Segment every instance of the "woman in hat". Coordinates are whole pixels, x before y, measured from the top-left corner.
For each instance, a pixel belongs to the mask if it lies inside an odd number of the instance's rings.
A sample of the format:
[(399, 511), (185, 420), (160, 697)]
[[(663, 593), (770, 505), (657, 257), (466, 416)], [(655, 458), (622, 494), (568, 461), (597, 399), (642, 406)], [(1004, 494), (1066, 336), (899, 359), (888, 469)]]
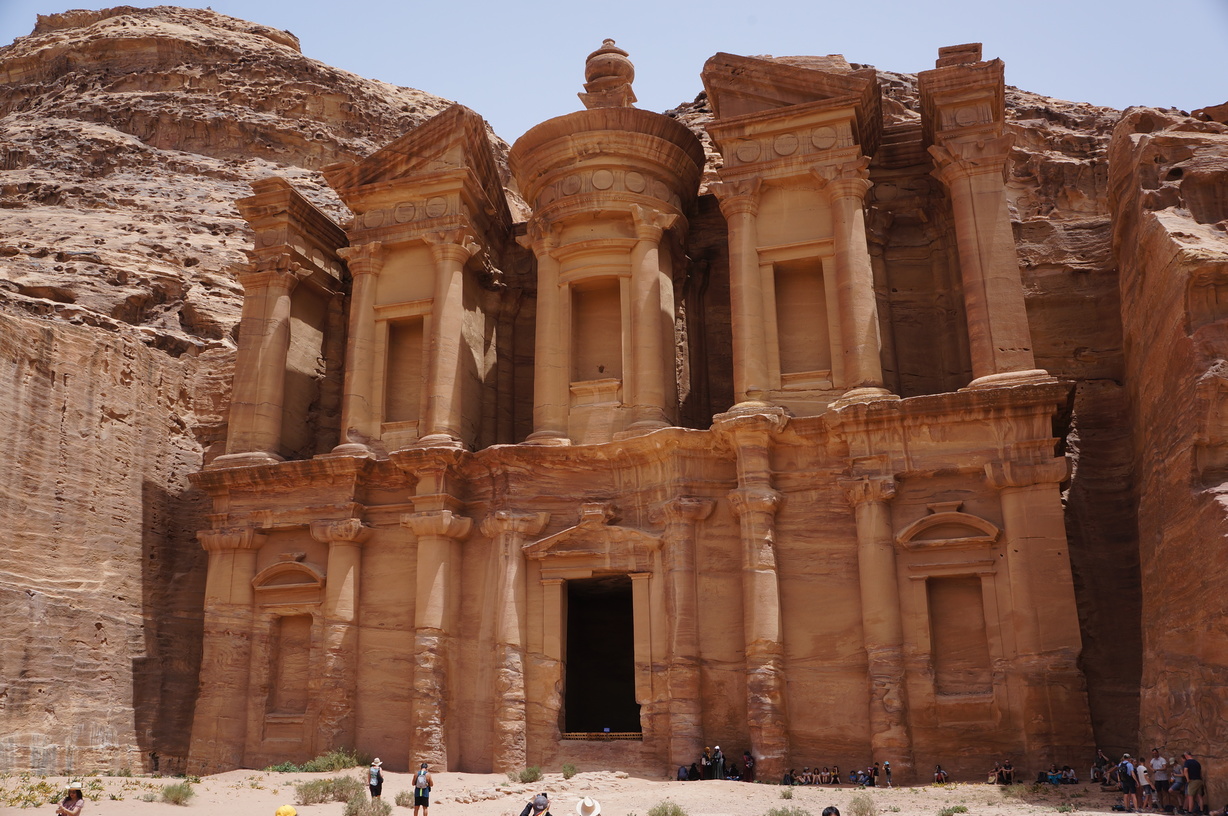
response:
[(82, 785), (78, 782), (74, 781), (69, 783), (66, 795), (60, 802), (56, 812), (57, 816), (78, 816), (83, 812), (84, 800), (82, 793)]
[(533, 797), (526, 805), (519, 816), (550, 816), (549, 809), (549, 801), (548, 796), (545, 792), (541, 792)]
[(377, 800), (381, 799), (383, 779), (381, 770), (382, 762), (378, 757), (373, 760), (369, 769), (369, 787), (372, 800)]
[(587, 796), (577, 803), (576, 810), (578, 816), (599, 816), (601, 809), (599, 802)]

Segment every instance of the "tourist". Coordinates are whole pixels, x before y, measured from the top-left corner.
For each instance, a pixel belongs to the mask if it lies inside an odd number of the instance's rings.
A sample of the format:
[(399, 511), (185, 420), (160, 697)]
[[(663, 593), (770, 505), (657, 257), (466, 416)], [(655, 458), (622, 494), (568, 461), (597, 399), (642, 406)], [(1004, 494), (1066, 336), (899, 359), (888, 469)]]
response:
[(1008, 757), (1003, 764), (1001, 769), (1002, 773), (1002, 784), (1009, 785), (1014, 783), (1014, 769), (1011, 759)]
[(880, 774), (880, 763), (875, 762), (873, 766), (867, 769), (868, 775), (868, 787), (877, 787)]
[(840, 812), (838, 808), (834, 806), (827, 806), (822, 812), (822, 816), (841, 816)]
[(831, 784), (838, 786), (842, 784), (841, 779), (841, 773), (838, 765), (832, 765), (832, 773)]
[(743, 758), (743, 781), (751, 782), (755, 782), (755, 762), (753, 757), (749, 751), (744, 751)]
[(688, 781), (698, 781), (702, 778), (701, 773), (697, 764), (693, 762), (690, 766), (687, 777)]
[(1129, 812), (1134, 812), (1138, 806), (1137, 793), (1138, 786), (1135, 774), (1135, 766), (1130, 754), (1126, 752), (1117, 766), (1117, 774), (1123, 794), (1123, 807)]
[(786, 786), (792, 786), (796, 784), (796, 778), (793, 769), (787, 770), (782, 778), (781, 785)]
[(813, 779), (810, 767), (806, 765), (798, 779), (798, 783), (803, 786), (809, 785), (813, 785)]
[(1140, 761), (1135, 764), (1135, 776), (1142, 799), (1140, 808), (1145, 810), (1154, 804), (1154, 789), (1152, 785), (1147, 766), (1144, 762)]
[(832, 775), (829, 767), (824, 765), (819, 777), (820, 784), (825, 785), (831, 784)]
[(1106, 769), (1111, 764), (1109, 759), (1102, 749), (1097, 748), (1096, 754), (1091, 771), (1091, 781), (1103, 784), (1106, 780)]
[(883, 766), (887, 787), (893, 787), (892, 782), (892, 769), (889, 761), (884, 761)]
[(535, 795), (525, 806), (521, 811), (520, 816), (550, 816), (549, 809), (549, 799), (546, 792), (542, 792)]
[(599, 802), (591, 797), (586, 796), (577, 803), (576, 810), (578, 816), (599, 816), (601, 809)]
[(706, 780), (713, 778), (712, 767), (712, 753), (710, 747), (705, 747), (700, 759), (702, 778)]
[(1061, 773), (1061, 784), (1078, 784), (1077, 774), (1071, 766), (1063, 766)]
[(718, 744), (714, 749), (711, 759), (714, 776), (715, 779), (725, 779), (725, 758)]
[(1001, 762), (995, 761), (993, 766), (987, 776), (987, 784), (996, 784), (1000, 782), (1001, 778)]
[(382, 793), (382, 789), (383, 779), (381, 769), (382, 762), (377, 756), (372, 762), (368, 774), (368, 781), (370, 793), (373, 800), (380, 800)]
[(69, 783), (65, 796), (60, 802), (56, 812), (57, 816), (78, 816), (83, 812), (84, 802), (81, 783), (74, 781)]
[(1185, 782), (1185, 811), (1193, 813), (1200, 813), (1205, 809), (1204, 782), (1201, 765), (1188, 750), (1183, 755), (1182, 775)]
[(1055, 764), (1051, 764), (1050, 768), (1047, 772), (1045, 781), (1049, 784), (1056, 786), (1062, 784), (1062, 772)]
[[(423, 762), (415, 776), (414, 787), (414, 816), (427, 816), (429, 805), (429, 797), (433, 784), (433, 778), (429, 771), (428, 764)], [(421, 807), (421, 814), (418, 813)]]
[(736, 763), (730, 762), (725, 765), (725, 779), (731, 781), (740, 781), (741, 778)]
[(1170, 786), (1170, 780), (1167, 761), (1161, 754), (1159, 748), (1153, 748), (1151, 752), (1152, 756), (1149, 761), (1153, 786), (1155, 790), (1157, 807), (1163, 808), (1167, 805), (1168, 793)]
[(933, 778), (934, 784), (946, 784), (949, 780), (949, 775), (940, 765), (936, 765)]
[(677, 781), (688, 781), (688, 771), (687, 766), (683, 764), (678, 766), (676, 777)]

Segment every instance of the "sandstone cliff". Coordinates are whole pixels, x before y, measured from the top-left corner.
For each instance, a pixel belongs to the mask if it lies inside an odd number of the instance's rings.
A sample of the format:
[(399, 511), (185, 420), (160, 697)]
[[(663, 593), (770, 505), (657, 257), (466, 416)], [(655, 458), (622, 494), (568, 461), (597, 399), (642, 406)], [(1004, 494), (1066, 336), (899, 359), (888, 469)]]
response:
[[(256, 178), (279, 174), (340, 222), (349, 216), (316, 171), (336, 159), (365, 156), (447, 106), (445, 99), (353, 76), (302, 56), (293, 35), (205, 11), (164, 7), (68, 13), (40, 19), (34, 33), (0, 50), (0, 368), (8, 385), (0, 395), (10, 465), (0, 483), (0, 503), (9, 522), (0, 559), (0, 607), (7, 622), (0, 645), (0, 768), (75, 769), (104, 765), (177, 767), (184, 757), (200, 652), (203, 557), (192, 535), (203, 526), (201, 499), (186, 489), (186, 475), (219, 450), (225, 431), (229, 376), (241, 298), (233, 273), (251, 239), (233, 204)], [(1118, 112), (1009, 90), (1007, 104), (1016, 140), (1010, 182), (1038, 365), (1076, 383), (1068, 420), (1059, 430), (1072, 463), (1066, 515), (1084, 635), (1084, 659), (1098, 739), (1111, 750), (1136, 750), (1141, 657), (1160, 633), (1139, 637), (1141, 609), (1134, 474), (1151, 460), (1136, 454), (1136, 438), (1161, 417), (1130, 414), (1148, 403), (1147, 368), (1126, 368), (1108, 188), (1108, 147)], [(905, 129), (917, 118), (915, 78), (882, 72), (889, 121)], [(1166, 682), (1150, 673), (1144, 704), (1165, 713)], [(1221, 522), (1211, 487), (1197, 494), (1208, 532)], [(672, 112), (702, 135), (703, 97)], [(717, 378), (690, 417), (697, 423), (729, 386)], [(714, 348), (722, 348), (718, 314), (709, 316)], [(1119, 214), (1139, 208), (1124, 193), (1117, 196)], [(696, 224), (721, 216), (703, 202)], [(1159, 511), (1167, 500), (1157, 492), (1143, 504)], [(1155, 612), (1165, 621), (1184, 612), (1165, 608)], [(893, 309), (924, 309), (898, 297)], [(1194, 402), (1180, 401), (1171, 411), (1194, 411)], [(1191, 370), (1217, 372), (1211, 364), (1191, 363)]]

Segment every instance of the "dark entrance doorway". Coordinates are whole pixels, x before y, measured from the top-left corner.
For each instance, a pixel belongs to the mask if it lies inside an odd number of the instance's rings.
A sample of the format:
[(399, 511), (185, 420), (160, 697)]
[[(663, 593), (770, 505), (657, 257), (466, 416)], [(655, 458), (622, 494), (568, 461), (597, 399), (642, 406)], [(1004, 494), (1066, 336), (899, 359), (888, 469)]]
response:
[(566, 686), (565, 697), (565, 731), (569, 733), (611, 732), (616, 733), (641, 732), (639, 704), (635, 701), (632, 581), (628, 575), (611, 575), (568, 581)]

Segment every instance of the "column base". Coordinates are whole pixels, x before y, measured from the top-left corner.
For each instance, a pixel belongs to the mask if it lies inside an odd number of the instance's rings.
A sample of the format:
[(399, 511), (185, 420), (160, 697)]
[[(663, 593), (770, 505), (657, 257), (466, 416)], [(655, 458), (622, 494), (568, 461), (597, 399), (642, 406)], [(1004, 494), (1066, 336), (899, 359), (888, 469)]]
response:
[(406, 447), (411, 449), (432, 448), (448, 448), (460, 450), (468, 449), (462, 440), (448, 433), (434, 433), (421, 437)]
[(548, 430), (532, 432), (521, 444), (545, 446), (568, 446), (572, 445), (571, 439), (561, 432)]
[(280, 455), (264, 451), (255, 451), (222, 455), (217, 457), (203, 469), (208, 470), (241, 467), (247, 467), (280, 463), (286, 461)]
[(860, 386), (848, 390), (829, 405), (830, 409), (839, 409), (849, 405), (879, 401), (897, 401), (902, 399), (885, 388), (876, 386)]
[(350, 442), (340, 444), (335, 447), (328, 453), (319, 455), (315, 458), (340, 458), (347, 457), (370, 458), (377, 458), (375, 451), (370, 447), (362, 443)]
[(1057, 382), (1057, 380), (1045, 370), (1041, 369), (995, 373), (978, 377), (971, 381), (968, 385), (960, 391), (1027, 384), (1040, 384)]

